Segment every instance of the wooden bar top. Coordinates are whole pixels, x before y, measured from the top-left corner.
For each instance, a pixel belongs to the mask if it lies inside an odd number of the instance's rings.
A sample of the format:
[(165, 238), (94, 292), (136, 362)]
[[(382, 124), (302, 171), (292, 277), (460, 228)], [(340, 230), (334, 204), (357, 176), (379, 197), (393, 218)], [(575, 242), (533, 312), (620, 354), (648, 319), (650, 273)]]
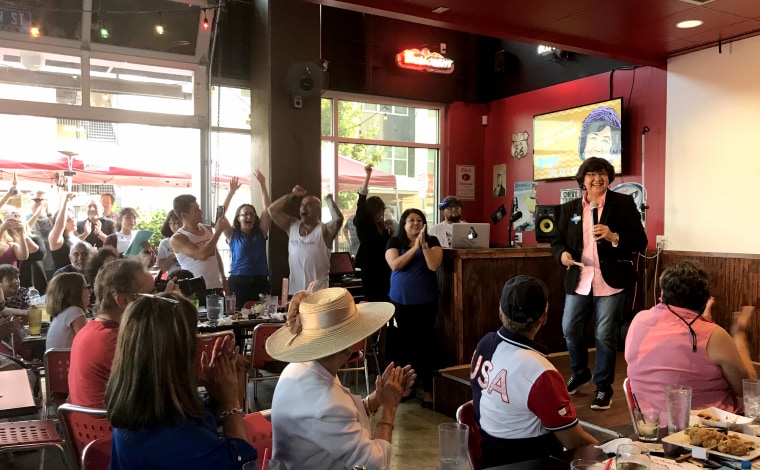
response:
[(543, 246), (541, 247), (521, 247), (517, 248), (495, 247), (484, 249), (444, 249), (444, 259), (470, 259), (493, 258), (514, 258), (551, 257), (551, 250), (549, 246)]

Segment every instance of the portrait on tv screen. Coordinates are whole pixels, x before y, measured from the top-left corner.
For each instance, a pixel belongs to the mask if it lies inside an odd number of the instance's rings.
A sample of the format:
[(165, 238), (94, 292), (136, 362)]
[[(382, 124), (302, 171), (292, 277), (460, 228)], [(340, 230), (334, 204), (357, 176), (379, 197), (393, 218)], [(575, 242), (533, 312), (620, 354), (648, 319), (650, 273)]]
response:
[(607, 159), (613, 166), (616, 174), (622, 173), (622, 97), (611, 100), (535, 116), (534, 121), (534, 180), (569, 178), (574, 177), (580, 164), (588, 157), (598, 157)]

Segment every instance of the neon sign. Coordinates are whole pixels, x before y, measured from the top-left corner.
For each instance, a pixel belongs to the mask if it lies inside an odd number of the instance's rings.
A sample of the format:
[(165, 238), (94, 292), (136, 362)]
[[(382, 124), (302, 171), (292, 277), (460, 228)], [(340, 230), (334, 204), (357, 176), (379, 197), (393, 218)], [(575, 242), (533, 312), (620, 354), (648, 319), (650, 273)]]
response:
[(401, 52), (396, 55), (396, 63), (401, 68), (436, 73), (449, 74), (454, 71), (454, 61), (445, 57), (438, 53), (429, 51), (426, 47), (422, 49), (407, 49)]

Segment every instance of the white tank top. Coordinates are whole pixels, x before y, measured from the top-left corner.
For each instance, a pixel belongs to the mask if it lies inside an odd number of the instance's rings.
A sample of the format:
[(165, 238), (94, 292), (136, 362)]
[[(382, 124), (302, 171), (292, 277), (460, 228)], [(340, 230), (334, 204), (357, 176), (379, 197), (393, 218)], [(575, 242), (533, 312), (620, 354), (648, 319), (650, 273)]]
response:
[[(191, 271), (195, 277), (203, 276), (207, 289), (222, 288), (216, 252), (205, 260), (199, 260), (175, 251), (176, 258), (182, 269)], [(207, 241), (212, 238), (213, 234), (212, 230), (205, 225), (201, 225), (204, 231), (203, 235), (196, 235), (182, 228), (178, 228), (177, 232), (186, 236), (192, 244), (198, 247), (202, 245)]]
[(305, 236), (300, 235), (301, 220), (290, 225), (289, 238), (289, 266), (290, 270), (289, 283), (289, 294), (293, 295), (301, 290), (305, 290), (314, 279), (319, 281), (315, 286), (315, 290), (323, 289), (329, 287), (329, 275), (331, 251), (325, 244), (321, 224), (314, 228), (310, 233)]

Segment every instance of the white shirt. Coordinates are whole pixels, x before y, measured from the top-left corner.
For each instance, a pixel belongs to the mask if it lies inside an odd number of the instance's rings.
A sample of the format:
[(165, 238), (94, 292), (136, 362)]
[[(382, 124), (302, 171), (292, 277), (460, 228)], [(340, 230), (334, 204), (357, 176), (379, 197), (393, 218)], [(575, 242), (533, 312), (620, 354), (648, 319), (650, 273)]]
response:
[(331, 251), (325, 244), (322, 231), (322, 224), (317, 225), (311, 232), (304, 236), (300, 235), (301, 220), (290, 225), (289, 236), (289, 254), (288, 258), (290, 271), (289, 282), (289, 294), (292, 295), (307, 288), (312, 281), (319, 280), (314, 290), (323, 289), (329, 287), (329, 275)]
[(77, 319), (85, 316), (85, 312), (80, 308), (76, 306), (70, 306), (51, 319), (50, 327), (47, 333), (46, 342), (46, 349), (55, 348), (71, 348), (74, 338), (76, 334), (71, 325)]
[[(222, 282), (220, 278), (218, 259), (215, 251), (213, 255), (204, 260), (199, 260), (178, 252), (176, 253), (176, 258), (182, 268), (191, 271), (195, 277), (202, 276), (206, 284), (206, 289), (222, 288)], [(204, 231), (203, 235), (196, 235), (182, 228), (177, 229), (177, 233), (181, 233), (187, 237), (189, 241), (197, 247), (202, 245), (207, 241), (212, 238), (213, 234), (211, 228), (201, 224)]]
[(446, 221), (440, 223), (433, 226), (428, 229), (428, 235), (435, 236), (438, 238), (442, 248), (446, 249), (451, 248), (451, 244), (453, 228), (453, 224)]
[(273, 459), (280, 461), (289, 469), (351, 470), (354, 465), (365, 465), (368, 470), (383, 470), (390, 467), (391, 453), (391, 444), (383, 439), (372, 439), (369, 421), (359, 396), (353, 395), (317, 361), (300, 363), (291, 363), (284, 370), (278, 381), (272, 401)]

